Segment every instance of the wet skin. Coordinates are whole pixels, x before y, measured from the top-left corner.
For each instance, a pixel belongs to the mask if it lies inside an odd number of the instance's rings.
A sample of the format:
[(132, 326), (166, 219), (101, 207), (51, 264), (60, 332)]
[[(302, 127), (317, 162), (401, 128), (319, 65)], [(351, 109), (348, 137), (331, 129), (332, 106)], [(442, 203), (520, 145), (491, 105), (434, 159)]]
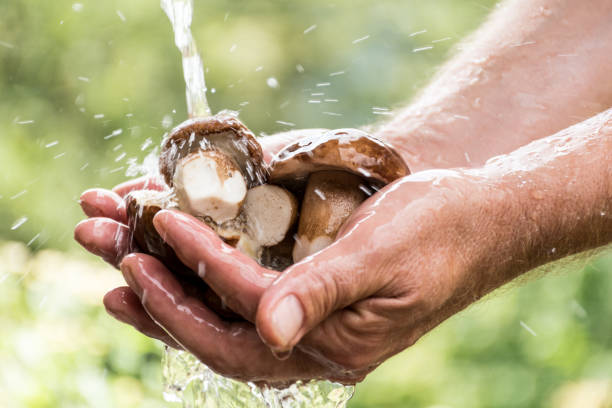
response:
[[(157, 228), (186, 264), (203, 272), (205, 281), (249, 321), (232, 325), (221, 321), (196, 299), (185, 297), (179, 285), (163, 265), (147, 255), (129, 253), (122, 196), (129, 190), (143, 188), (142, 181), (133, 181), (111, 190), (86, 191), (81, 200), (86, 215), (94, 217), (78, 225), (74, 236), (89, 250), (122, 269), (130, 288), (116, 288), (103, 300), (111, 315), (170, 345), (185, 347), (218, 372), (238, 378), (279, 383), (305, 378), (324, 377), (351, 383), (358, 380), (387, 358), (409, 346), (437, 324), (499, 286), (534, 267), (588, 249), (604, 246), (612, 240), (612, 111), (563, 130), (612, 106), (612, 84), (609, 80), (612, 2), (599, 0), (587, 3), (568, 0), (511, 0), (503, 4), (458, 55), (453, 58), (417, 100), (375, 133), (399, 149), (415, 174), (396, 182), (369, 199), (354, 215), (331, 247), (293, 266), (282, 275), (264, 269), (220, 241), (208, 228), (184, 214), (164, 210), (154, 219)], [(262, 139), (267, 157), (299, 136), (300, 132)], [(462, 169), (418, 171), (454, 167)], [(511, 153), (491, 160), (492, 156)]]
[[(357, 210), (330, 247), (280, 273), (265, 269), (218, 238), (214, 232), (193, 217), (177, 211), (161, 211), (154, 220), (156, 228), (186, 265), (204, 273), (204, 280), (249, 322), (224, 323), (198, 299), (187, 297), (171, 273), (153, 257), (136, 253), (125, 256), (119, 265), (131, 289), (120, 288), (106, 295), (104, 302), (110, 313), (149, 335), (173, 345), (180, 344), (218, 372), (231, 377), (278, 384), (299, 379), (326, 378), (349, 383), (357, 382), (383, 361), (414, 343), (426, 332), (492, 290), (536, 266), (612, 242), (612, 109), (558, 134), (533, 143), (506, 156), (494, 158), (481, 168), (425, 171), (406, 177), (380, 191)], [(99, 202), (96, 213), (119, 214), (119, 220), (93, 218), (78, 225), (75, 237), (89, 249), (116, 264), (127, 250), (116, 238), (126, 233), (119, 195), (106, 191), (87, 192), (83, 195), (84, 208), (89, 209), (92, 198)], [(114, 246), (117, 256), (110, 255)]]

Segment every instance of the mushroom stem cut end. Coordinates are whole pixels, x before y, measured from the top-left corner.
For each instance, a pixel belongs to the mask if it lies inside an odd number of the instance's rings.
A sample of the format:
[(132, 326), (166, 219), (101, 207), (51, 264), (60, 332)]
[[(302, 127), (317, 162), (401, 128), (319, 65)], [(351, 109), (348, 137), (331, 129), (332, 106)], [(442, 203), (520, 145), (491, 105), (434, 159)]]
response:
[(233, 219), (238, 215), (247, 192), (246, 181), (238, 168), (229, 157), (222, 152), (212, 151), (198, 151), (180, 160), (176, 168), (173, 182), (180, 209), (193, 215), (204, 217), (211, 217), (215, 222), (220, 223)]

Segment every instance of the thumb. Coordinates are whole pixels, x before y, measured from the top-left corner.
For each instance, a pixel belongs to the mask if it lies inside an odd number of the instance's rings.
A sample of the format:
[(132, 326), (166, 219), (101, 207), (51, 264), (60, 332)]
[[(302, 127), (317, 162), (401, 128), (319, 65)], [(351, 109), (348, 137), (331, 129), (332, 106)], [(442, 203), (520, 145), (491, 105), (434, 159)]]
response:
[[(349, 254), (330, 258), (326, 250), (313, 257), (308, 258), (303, 262), (295, 265), (282, 274), (264, 293), (259, 302), (256, 318), (257, 329), (262, 340), (278, 355), (286, 354), (311, 330), (333, 313), (373, 294), (384, 284), (380, 279), (381, 275), (372, 270)], [(378, 275), (379, 279), (374, 278)]]

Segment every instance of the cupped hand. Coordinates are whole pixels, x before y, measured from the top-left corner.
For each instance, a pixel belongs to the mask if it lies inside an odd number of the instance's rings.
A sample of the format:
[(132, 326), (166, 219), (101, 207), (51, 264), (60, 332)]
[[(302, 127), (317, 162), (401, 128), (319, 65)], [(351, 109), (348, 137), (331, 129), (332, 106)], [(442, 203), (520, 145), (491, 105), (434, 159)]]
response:
[(416, 174), (392, 184), (367, 201), (352, 217), (331, 246), (280, 273), (266, 269), (220, 240), (213, 231), (194, 218), (176, 211), (161, 211), (154, 219), (156, 228), (185, 264), (203, 275), (205, 280), (223, 299), (227, 305), (252, 323), (224, 323), (198, 299), (187, 296), (170, 272), (158, 261), (146, 255), (136, 254), (126, 257), (121, 265), (124, 276), (153, 320), (170, 334), (174, 340), (221, 374), (235, 378), (276, 383), (315, 378), (324, 378), (347, 383), (356, 383), (387, 358), (408, 347), (429, 330), (488, 291), (491, 286), (486, 276), (476, 279), (489, 225), (481, 222), (482, 212), (494, 212), (495, 217), (505, 214), (503, 194), (491, 194), (487, 187), (469, 177), (448, 171)]
[[(101, 189), (93, 189), (85, 191), (80, 198), (80, 204), (85, 214), (89, 218), (81, 222), (76, 226), (74, 234), (76, 241), (93, 254), (99, 256), (108, 263), (117, 268), (125, 256), (138, 250), (133, 244), (127, 224), (127, 216), (124, 198), (129, 192), (143, 189), (162, 190), (167, 188), (165, 182), (159, 178), (149, 177), (143, 177), (120, 184), (111, 190)], [(162, 340), (167, 344), (176, 348), (181, 348), (166, 332), (153, 321), (143, 308), (138, 297), (129, 287), (121, 287), (108, 292), (104, 299), (104, 303), (109, 314), (121, 321), (130, 324), (146, 335)], [(276, 152), (297, 139), (315, 133), (320, 133), (322, 129), (306, 129), (282, 133), (260, 139), (266, 163), (270, 161)]]

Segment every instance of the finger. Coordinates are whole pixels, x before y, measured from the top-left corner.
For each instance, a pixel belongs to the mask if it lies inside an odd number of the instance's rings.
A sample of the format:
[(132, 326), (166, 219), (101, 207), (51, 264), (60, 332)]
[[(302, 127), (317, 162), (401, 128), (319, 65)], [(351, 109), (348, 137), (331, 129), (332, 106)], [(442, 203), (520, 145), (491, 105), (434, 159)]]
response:
[(101, 189), (91, 189), (84, 192), (80, 198), (80, 204), (85, 214), (89, 217), (106, 217), (127, 225), (127, 217), (125, 203), (123, 199), (117, 194), (109, 190)]
[(165, 183), (160, 177), (143, 176), (139, 178), (127, 181), (118, 185), (113, 188), (113, 191), (121, 197), (125, 197), (130, 192), (144, 189), (149, 190), (153, 190), (162, 191), (168, 188)]
[(242, 315), (246, 319), (253, 322), (260, 296), (279, 274), (261, 267), (258, 263), (236, 249), (224, 243), (213, 230), (195, 218), (177, 211), (160, 211), (155, 217), (153, 221), (158, 232), (163, 238), (174, 250), (181, 261), (199, 274), (214, 291), (218, 294), (231, 309)]
[(91, 218), (80, 222), (76, 227), (74, 234), (74, 239), (87, 250), (95, 255), (102, 257), (108, 263), (118, 268), (122, 258), (132, 250), (132, 241), (130, 232), (127, 226), (116, 221), (106, 218)]
[(107, 293), (103, 300), (104, 305), (108, 313), (116, 319), (132, 326), (139, 331), (147, 336), (160, 340), (169, 346), (178, 349), (183, 348), (177, 343), (159, 326), (154, 322), (144, 309), (137, 295), (128, 287), (118, 287)]
[(260, 340), (254, 327), (248, 323), (228, 323), (221, 320), (198, 299), (186, 296), (180, 284), (161, 262), (150, 256), (142, 254), (133, 254), (126, 257), (121, 264), (122, 271), (129, 285), (139, 297), (147, 313), (180, 344), (217, 372), (237, 379), (255, 381), (278, 381), (301, 378), (314, 378), (323, 374), (323, 367), (311, 361), (301, 352), (296, 353), (287, 361), (278, 361)]
[(337, 243), (287, 270), (265, 291), (260, 300), (256, 318), (256, 324), (262, 340), (277, 352), (285, 352), (292, 349), (302, 338), (307, 333), (335, 312), (373, 294), (386, 283), (386, 277), (369, 269), (359, 256), (351, 256), (351, 252), (359, 253), (360, 249), (356, 247), (348, 250)]

